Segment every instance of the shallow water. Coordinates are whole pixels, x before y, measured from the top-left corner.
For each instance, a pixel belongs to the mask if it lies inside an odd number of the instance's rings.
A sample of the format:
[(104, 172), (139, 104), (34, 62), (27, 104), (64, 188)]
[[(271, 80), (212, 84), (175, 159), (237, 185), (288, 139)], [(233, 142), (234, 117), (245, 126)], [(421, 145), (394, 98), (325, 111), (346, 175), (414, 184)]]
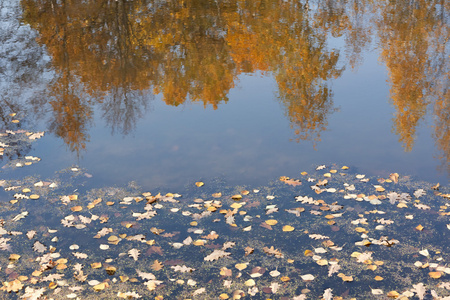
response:
[(0, 248), (2, 253), (0, 274), (3, 286), (2, 298), (47, 296), (56, 299), (79, 299), (156, 297), (210, 299), (220, 297), (263, 299), (331, 299), (330, 292), (339, 299), (395, 297), (394, 290), (406, 298), (423, 298), (425, 293), (448, 300), (449, 158), (449, 6), (443, 1), (423, 1), (388, 4), (370, 1), (263, 1), (247, 3), (239, 1), (208, 2), (204, 1), (100, 1), (80, 3), (0, 0), (0, 109), (1, 205)]

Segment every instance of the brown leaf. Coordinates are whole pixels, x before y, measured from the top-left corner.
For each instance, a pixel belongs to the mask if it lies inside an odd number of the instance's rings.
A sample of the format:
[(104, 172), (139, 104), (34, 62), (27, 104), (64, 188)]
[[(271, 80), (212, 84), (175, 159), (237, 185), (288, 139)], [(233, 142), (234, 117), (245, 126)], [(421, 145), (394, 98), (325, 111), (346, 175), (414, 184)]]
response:
[(151, 267), (154, 271), (158, 271), (162, 269), (165, 266), (162, 263), (157, 260), (155, 260), (153, 264), (152, 263)]

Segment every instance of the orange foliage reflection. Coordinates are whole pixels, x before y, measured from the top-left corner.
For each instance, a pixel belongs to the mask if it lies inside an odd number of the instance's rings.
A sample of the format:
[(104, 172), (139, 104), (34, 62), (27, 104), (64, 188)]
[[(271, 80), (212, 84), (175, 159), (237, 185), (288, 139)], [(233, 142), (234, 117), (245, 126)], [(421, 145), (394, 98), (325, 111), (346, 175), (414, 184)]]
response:
[[(319, 140), (321, 132), (327, 128), (327, 118), (335, 110), (329, 80), (340, 77), (346, 64), (355, 69), (362, 60), (361, 54), (378, 33), (382, 61), (387, 65), (391, 86), (391, 99), (397, 110), (394, 120), (394, 129), (407, 151), (413, 147), (416, 128), (432, 102), (435, 106), (436, 126), (435, 138), (447, 163), (450, 155), (448, 131), (448, 79), (442, 79), (444, 70), (448, 70), (448, 50), (444, 44), (449, 37), (448, 18), (449, 4), (439, 0), (397, 1), (385, 2), (369, 0), (330, 0), (306, 1), (244, 0), (210, 1), (203, 0), (167, 1), (118, 1), (22, 0), (25, 21), (39, 32), (39, 43), (45, 45), (52, 58), (52, 63), (57, 75), (49, 94), (53, 111), (52, 130), (64, 139), (74, 152), (83, 149), (88, 137), (88, 125), (92, 117), (92, 105), (100, 105), (111, 127), (126, 133), (132, 130), (137, 119), (146, 108), (152, 93), (161, 93), (167, 105), (180, 105), (188, 100), (201, 102), (216, 109), (228, 100), (227, 96), (240, 74), (258, 71), (272, 74), (278, 83), (280, 100), (297, 135), (297, 140)], [(345, 42), (345, 55), (327, 45), (330, 36), (343, 38)]]

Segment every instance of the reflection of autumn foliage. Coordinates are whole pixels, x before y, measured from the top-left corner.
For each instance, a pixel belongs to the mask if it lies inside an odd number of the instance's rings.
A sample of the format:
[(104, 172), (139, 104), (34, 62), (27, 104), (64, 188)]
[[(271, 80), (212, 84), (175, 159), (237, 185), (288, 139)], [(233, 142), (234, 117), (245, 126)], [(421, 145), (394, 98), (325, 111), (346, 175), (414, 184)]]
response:
[(435, 105), (434, 110), (436, 117), (435, 132), (435, 136), (436, 144), (439, 149), (441, 153), (441, 157), (439, 157), (447, 171), (450, 172), (450, 90), (448, 87), (444, 93), (442, 97), (437, 100)]
[(245, 2), (241, 1), (239, 22), (233, 20), (231, 33), (228, 38), (234, 60), (239, 70), (244, 72), (263, 71), (269, 71), (273, 73), (278, 83), (280, 99), (285, 106), (287, 115), (296, 131), (299, 140), (311, 138), (319, 139), (320, 134), (327, 126), (327, 117), (332, 111), (333, 104), (331, 94), (327, 87), (326, 80), (340, 76), (341, 71), (337, 69), (338, 53), (328, 51), (326, 45), (326, 35), (314, 29), (306, 6), (295, 2), (277, 2), (259, 1)]
[[(355, 68), (361, 60), (362, 50), (370, 43), (374, 30), (378, 30), (382, 58), (389, 71), (392, 101), (397, 110), (394, 122), (395, 131), (408, 151), (412, 148), (417, 125), (426, 113), (427, 105), (436, 101), (434, 110), (437, 120), (436, 140), (447, 157), (450, 150), (445, 147), (448, 103), (442, 92), (448, 87), (448, 81), (435, 84), (445, 68), (448, 54), (445, 44), (449, 37), (448, 22), (448, 4), (439, 0), (397, 1), (383, 2), (368, 0), (321, 0), (317, 1), (233, 0), (223, 1), (189, 0), (149, 1), (145, 0), (127, 1), (89, 0), (81, 2), (65, 0), (22, 0), (26, 21), (39, 32), (39, 42), (46, 45), (58, 77), (51, 89), (51, 105), (54, 112), (53, 129), (74, 149), (82, 149), (87, 139), (87, 124), (91, 118), (92, 105), (97, 104), (102, 108), (104, 116), (113, 129), (117, 128), (126, 134), (132, 130), (137, 119), (147, 107), (150, 92), (162, 94), (164, 103), (177, 106), (189, 100), (201, 102), (216, 109), (228, 100), (227, 95), (240, 74), (259, 71), (272, 74), (278, 83), (280, 100), (286, 109), (286, 113), (297, 133), (298, 139), (320, 139), (320, 132), (326, 129), (328, 115), (334, 111), (329, 80), (340, 76), (344, 67), (337, 66), (342, 54), (328, 47), (327, 42), (330, 36), (340, 38), (345, 42), (348, 65)], [(376, 14), (382, 17), (375, 22)]]

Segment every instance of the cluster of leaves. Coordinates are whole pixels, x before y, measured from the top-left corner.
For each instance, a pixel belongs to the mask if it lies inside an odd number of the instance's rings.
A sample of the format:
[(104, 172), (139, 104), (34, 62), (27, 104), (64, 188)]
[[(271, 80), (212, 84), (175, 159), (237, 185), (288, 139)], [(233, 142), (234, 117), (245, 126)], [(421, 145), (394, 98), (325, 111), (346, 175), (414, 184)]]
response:
[[(0, 249), (14, 253), (1, 259), (3, 290), (7, 293), (15, 292), (22, 299), (37, 299), (41, 297), (93, 299), (115, 296), (127, 299), (154, 296), (173, 298), (239, 298), (244, 296), (259, 300), (268, 297), (284, 297), (292, 299), (348, 299), (356, 297), (375, 298), (386, 296), (423, 298), (426, 292), (440, 299), (449, 298), (448, 235), (449, 195), (434, 189), (432, 185), (424, 183), (418, 189), (409, 180), (395, 177), (377, 180), (350, 173), (346, 168), (319, 168), (313, 176), (303, 172), (302, 185), (283, 177), (281, 181), (270, 186), (249, 190), (227, 187), (212, 187), (197, 184), (185, 195), (170, 193), (165, 194), (107, 189), (68, 194), (62, 188), (34, 182), (2, 181), (3, 188), (12, 198), (2, 216)], [(43, 195), (35, 200), (25, 197), (32, 194)]]

